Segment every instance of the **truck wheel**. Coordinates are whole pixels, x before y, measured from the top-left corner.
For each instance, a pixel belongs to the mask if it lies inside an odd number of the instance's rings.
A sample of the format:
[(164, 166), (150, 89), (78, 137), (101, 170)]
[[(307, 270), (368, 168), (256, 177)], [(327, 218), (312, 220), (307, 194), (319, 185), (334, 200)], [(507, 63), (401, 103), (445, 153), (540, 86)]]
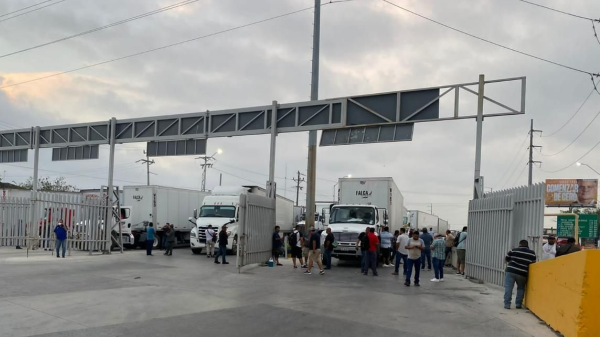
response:
[(155, 239), (153, 243), (153, 249), (158, 249), (156, 248), (160, 247), (161, 239), (162, 238), (158, 236), (156, 237), (155, 238)]
[(202, 250), (201, 248), (199, 249), (191, 249), (192, 253), (195, 255), (200, 255)]

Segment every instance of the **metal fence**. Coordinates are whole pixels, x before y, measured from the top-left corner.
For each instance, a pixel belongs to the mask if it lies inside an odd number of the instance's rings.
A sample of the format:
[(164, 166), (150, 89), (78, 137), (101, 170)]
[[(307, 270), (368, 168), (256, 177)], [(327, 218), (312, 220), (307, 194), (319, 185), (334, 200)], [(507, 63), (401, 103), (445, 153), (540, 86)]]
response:
[(483, 198), (470, 201), (469, 206), (468, 229), (468, 238), (466, 242), (466, 276), (502, 286), (504, 282), (505, 257), (506, 253), (517, 246), (519, 241), (525, 239), (529, 241), (529, 246), (539, 257), (541, 254), (544, 214), (545, 183), (488, 193)]
[(239, 240), (237, 256), (237, 265), (238, 269), (248, 265), (267, 262), (272, 255), (272, 236), (275, 224), (275, 199), (252, 194), (242, 194), (240, 197), (240, 224), (238, 230), (238, 236)]
[[(82, 195), (78, 194), (43, 192), (32, 193), (31, 198), (7, 198), (0, 201), (0, 246), (27, 246), (28, 250), (42, 249), (47, 250), (54, 250), (56, 243), (54, 229), (59, 220), (63, 220), (68, 232), (67, 247), (69, 251), (74, 250), (97, 251), (106, 251), (111, 245), (111, 239), (110, 232), (113, 226), (112, 215), (113, 211), (105, 199), (85, 199)], [(109, 233), (104, 232), (106, 226)]]

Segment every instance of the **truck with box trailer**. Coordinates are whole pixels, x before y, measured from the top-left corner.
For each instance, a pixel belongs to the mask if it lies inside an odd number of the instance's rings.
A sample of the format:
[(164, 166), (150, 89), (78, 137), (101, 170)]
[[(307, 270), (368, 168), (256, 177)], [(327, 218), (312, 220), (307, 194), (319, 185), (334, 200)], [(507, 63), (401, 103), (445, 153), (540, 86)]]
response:
[[(223, 225), (227, 225), (227, 231), (229, 237), (227, 249), (229, 253), (237, 251), (240, 201), (240, 195), (245, 194), (254, 194), (266, 196), (266, 190), (257, 186), (219, 186), (214, 188), (211, 195), (204, 198), (200, 208), (193, 211), (194, 215), (188, 219), (192, 224), (190, 246), (193, 254), (201, 254), (206, 245), (206, 231), (210, 224), (215, 233), (219, 232)], [(276, 225), (280, 226), (280, 230), (283, 235), (291, 233), (295, 225), (294, 216), (294, 202), (277, 194), (276, 199)]]
[(434, 232), (436, 233), (444, 235), (446, 235), (446, 231), (450, 228), (449, 227), (448, 221), (440, 218), (438, 219), (438, 223), (437, 230)]
[(391, 177), (378, 177), (376, 178), (339, 178), (339, 203), (331, 206), (328, 228), (330, 228), (338, 244), (333, 251), (332, 256), (341, 259), (354, 259), (360, 257), (361, 253), (356, 246), (356, 242), (360, 233), (365, 231), (365, 227), (374, 227), (377, 234), (387, 225), (392, 233), (403, 226), (404, 210), (404, 200), (400, 191)]
[(154, 186), (124, 186), (123, 193), (124, 204), (131, 209), (130, 221), (131, 225), (131, 231), (134, 237), (134, 245), (141, 247), (145, 245), (146, 237), (146, 229), (151, 222), (156, 231), (156, 236), (153, 245), (155, 247), (162, 247), (163, 237), (164, 232), (163, 227), (168, 223), (173, 224), (176, 238), (175, 246), (184, 246), (189, 245), (190, 239), (190, 232), (194, 226), (188, 220), (194, 209), (199, 207), (206, 196), (210, 195), (210, 192), (202, 192), (197, 190), (193, 190), (152, 185)]
[(438, 220), (439, 220), (438, 216), (421, 211), (417, 210), (409, 210), (409, 222), (410, 228), (415, 229), (421, 230), (424, 228), (431, 229), (429, 228), (437, 229), (438, 225)]

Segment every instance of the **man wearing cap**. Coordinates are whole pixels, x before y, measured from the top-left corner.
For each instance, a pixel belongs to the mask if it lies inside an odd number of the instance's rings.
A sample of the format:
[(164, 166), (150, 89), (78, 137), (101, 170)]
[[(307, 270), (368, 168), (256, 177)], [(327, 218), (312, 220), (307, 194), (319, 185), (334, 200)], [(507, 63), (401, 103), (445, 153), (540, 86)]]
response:
[(55, 227), (54, 232), (56, 236), (56, 254), (58, 259), (60, 257), (59, 252), (62, 246), (62, 258), (65, 258), (66, 245), (67, 241), (67, 231), (63, 224), (63, 220), (62, 219), (58, 221), (58, 225)]
[(221, 230), (218, 235), (219, 239), (218, 244), (218, 251), (215, 257), (214, 263), (217, 264), (221, 264), (218, 260), (219, 256), (222, 256), (222, 260), (222, 264), (229, 264), (230, 263), (226, 261), (227, 250), (228, 238), (229, 234), (227, 232), (227, 225), (222, 225)]
[(321, 256), (320, 245), (320, 237), (315, 231), (314, 227), (311, 227), (309, 232), (310, 236), (309, 243), (310, 246), (309, 257), (308, 256), (309, 261), (307, 270), (303, 273), (311, 275), (312, 274), (311, 270), (314, 262), (316, 262), (320, 270), (320, 275), (324, 275), (323, 265), (322, 264), (320, 254)]

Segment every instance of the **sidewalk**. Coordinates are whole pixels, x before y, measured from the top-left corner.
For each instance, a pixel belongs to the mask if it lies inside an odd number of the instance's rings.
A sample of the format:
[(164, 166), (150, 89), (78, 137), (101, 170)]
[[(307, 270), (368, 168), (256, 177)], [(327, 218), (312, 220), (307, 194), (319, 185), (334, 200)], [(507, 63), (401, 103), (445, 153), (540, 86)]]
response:
[(343, 263), (321, 276), (317, 273), (305, 276), (302, 269), (292, 269), (291, 260), (282, 260), (283, 267), (255, 267), (240, 275), (235, 267), (235, 256), (228, 256), (231, 265), (217, 265), (205, 257), (192, 255), (189, 249), (177, 249), (171, 257), (163, 256), (161, 251), (149, 258), (142, 250), (104, 256), (75, 252), (70, 258), (60, 259), (42, 253), (26, 260), (24, 255), (1, 249), (0, 258), (0, 336), (89, 337), (110, 337), (138, 335), (153, 336), (195, 336), (202, 335), (235, 336), (336, 336), (353, 337), (393, 335), (415, 337), (431, 336), (472, 337), (556, 337), (554, 333), (526, 310), (505, 310), (502, 306), (502, 290), (492, 286), (473, 283), (459, 276), (448, 274), (444, 283), (432, 283), (433, 271), (422, 272), (421, 287), (404, 287), (402, 279), (391, 275), (393, 268), (380, 268), (378, 277), (361, 275), (356, 264)]

